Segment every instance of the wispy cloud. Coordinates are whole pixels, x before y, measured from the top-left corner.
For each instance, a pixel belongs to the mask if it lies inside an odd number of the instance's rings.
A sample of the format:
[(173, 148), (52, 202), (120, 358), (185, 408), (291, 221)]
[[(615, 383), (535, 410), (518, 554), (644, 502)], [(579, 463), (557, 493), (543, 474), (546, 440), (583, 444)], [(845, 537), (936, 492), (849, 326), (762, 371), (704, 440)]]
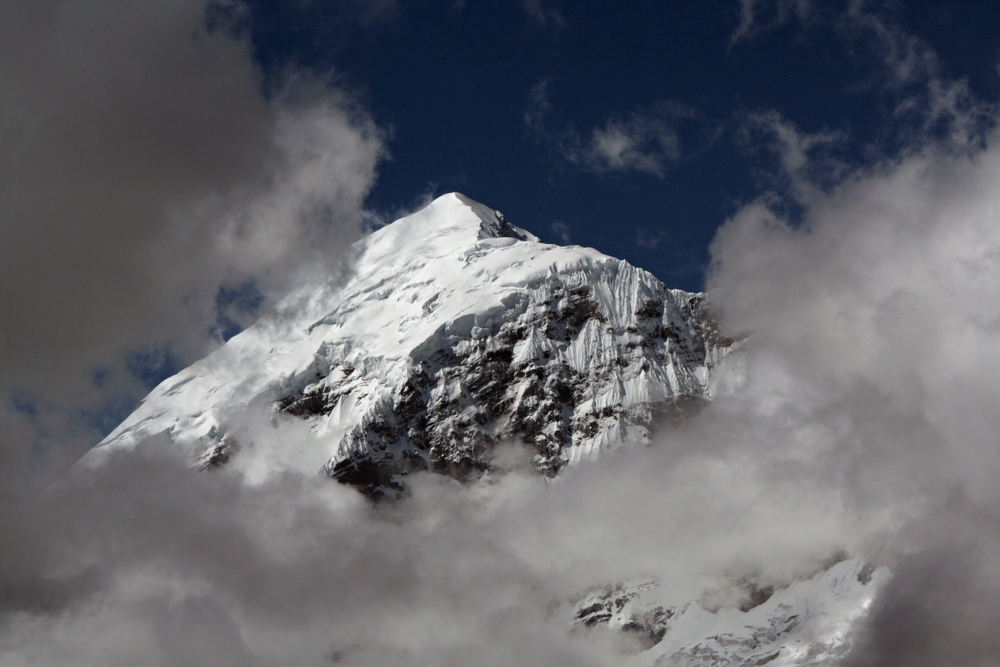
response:
[(737, 131), (737, 140), (748, 151), (757, 151), (762, 147), (777, 159), (777, 168), (767, 173), (768, 177), (775, 180), (771, 185), (777, 190), (786, 193), (799, 202), (807, 201), (817, 192), (840, 182), (849, 165), (837, 157), (837, 151), (845, 146), (848, 138), (844, 131), (826, 129), (813, 132), (804, 132), (798, 126), (774, 110), (750, 113), (743, 120)]
[(666, 230), (657, 228), (651, 229), (644, 227), (636, 227), (635, 243), (638, 247), (653, 250), (657, 249), (662, 242), (669, 240), (670, 235)]
[(740, 22), (731, 37), (731, 48), (741, 42), (751, 41), (775, 28), (798, 21), (804, 29), (828, 30), (840, 36), (858, 58), (869, 59), (876, 64), (868, 78), (854, 88), (880, 90), (894, 100), (896, 122), (910, 130), (904, 140), (904, 144), (949, 133), (952, 145), (982, 146), (985, 134), (992, 126), (994, 105), (976, 98), (965, 81), (947, 77), (937, 54), (928, 43), (903, 28), (894, 18), (892, 4), (881, 5), (865, 0), (851, 0), (841, 9), (834, 9), (812, 0), (740, 0)]
[(567, 245), (571, 243), (570, 230), (568, 225), (560, 221), (555, 221), (550, 225), (550, 229), (556, 236), (562, 244)]
[(593, 128), (589, 140), (577, 151), (567, 153), (568, 159), (598, 171), (638, 171), (663, 176), (665, 164), (680, 159), (679, 139), (677, 135), (660, 114), (639, 112), (622, 119), (609, 119), (603, 128)]
[(678, 121), (697, 117), (697, 112), (689, 106), (671, 102), (663, 102), (650, 109), (638, 110), (621, 117), (611, 117), (602, 126), (594, 127), (589, 133), (581, 134), (572, 128), (550, 129), (549, 124), (553, 111), (549, 98), (548, 81), (542, 80), (529, 91), (529, 104), (524, 116), (525, 122), (537, 138), (550, 145), (562, 159), (583, 169), (597, 173), (624, 172), (638, 172), (662, 177), (669, 165), (681, 159), (682, 153), (676, 125)]
[(552, 107), (549, 98), (549, 83), (547, 79), (542, 79), (528, 91), (528, 103), (524, 115), (525, 125), (538, 136), (544, 136), (548, 134), (547, 126), (548, 118), (552, 112)]
[(517, 0), (522, 9), (526, 12), (531, 19), (539, 25), (546, 28), (561, 29), (565, 28), (567, 24), (562, 12), (557, 8), (551, 6), (547, 0)]
[(937, 53), (923, 40), (905, 30), (890, 18), (870, 8), (870, 3), (860, 0), (852, 0), (843, 14), (836, 19), (836, 27), (859, 52), (870, 54), (881, 66), (864, 86), (886, 90), (896, 97), (895, 117), (901, 125), (911, 128), (904, 140), (911, 142), (947, 135), (952, 146), (981, 147), (988, 133), (995, 125), (996, 106), (975, 97), (965, 80), (947, 77)]
[[(277, 294), (296, 271), (321, 262), (336, 276), (348, 265), (347, 247), (357, 235), (357, 218), (384, 153), (384, 134), (352, 95), (318, 78), (293, 73), (267, 100), (248, 43), (226, 27), (224, 14), (215, 14), (214, 30), (207, 27), (205, 2), (168, 0), (138, 3), (52, 1), (3, 5), (0, 9), (0, 127), (0, 219), (0, 311), (0, 402), (13, 387), (47, 394), (51, 420), (34, 436), (52, 438), (46, 453), (89, 447), (97, 434), (76, 432), (68, 411), (103, 395), (90, 381), (93, 368), (122, 368), (124, 355), (135, 348), (173, 346), (183, 358), (199, 357), (211, 343), (218, 289), (255, 279), (265, 296)], [(129, 374), (115, 373), (123, 392)]]
[(739, 22), (730, 37), (730, 46), (744, 40), (751, 40), (763, 33), (780, 27), (795, 18), (801, 21), (807, 20), (815, 10), (812, 0), (739, 0)]

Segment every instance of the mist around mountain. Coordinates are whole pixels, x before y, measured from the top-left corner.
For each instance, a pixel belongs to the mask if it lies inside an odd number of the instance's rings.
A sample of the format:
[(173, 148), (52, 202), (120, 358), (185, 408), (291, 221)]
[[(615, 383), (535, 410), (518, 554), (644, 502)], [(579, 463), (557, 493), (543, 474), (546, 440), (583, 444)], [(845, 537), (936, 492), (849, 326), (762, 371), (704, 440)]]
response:
[[(996, 186), (1000, 175), (996, 104), (976, 96), (927, 45), (859, 2), (830, 14), (816, 3), (740, 2), (739, 44), (782, 31), (795, 18), (840, 32), (877, 62), (861, 74), (880, 103), (885, 135), (852, 147), (864, 158), (855, 162), (835, 151), (847, 133), (764, 108), (742, 114), (728, 127), (762, 151), (763, 185), (734, 206), (712, 244), (706, 294), (723, 331), (740, 336), (741, 383), (679, 423), (652, 423), (649, 436), (560, 469), (554, 479), (538, 472), (536, 452), (517, 439), (494, 443), (488, 478), (464, 483), (449, 475), (411, 469), (403, 498), (384, 503), (316, 472), (328, 458), (288, 467), (252, 453), (275, 452), (286, 462), (315, 442), (317, 412), (271, 421), (279, 394), (232, 419), (228, 427), (253, 437), (223, 465), (200, 471), (196, 456), (161, 431), (148, 433), (94, 465), (60, 473), (94, 444), (91, 408), (106, 388), (136, 387), (97, 364), (137, 345), (173, 340), (189, 359), (213, 351), (218, 289), (254, 279), (267, 300), (310, 283), (337, 295), (356, 269), (351, 249), (390, 134), (339, 81), (294, 79), (266, 98), (245, 36), (202, 32), (204, 3), (8, 3), (0, 6), (3, 176), (0, 180), (0, 271), (4, 275), (0, 545), (0, 664), (18, 666), (525, 665), (718, 664), (721, 651), (753, 665), (829, 663), (849, 667), (1000, 665), (998, 545), (1000, 249)], [(625, 110), (623, 118), (575, 127), (542, 113), (544, 139), (572, 165), (648, 164), (647, 144), (622, 142), (637, 128), (641, 139), (660, 126)], [(836, 603), (811, 626), (780, 604)], [(520, 199), (516, 187), (493, 193), (475, 196), (504, 211)], [(540, 232), (552, 219), (527, 215), (513, 223)], [(697, 644), (671, 644), (683, 620)], [(556, 26), (544, 3), (519, 3)], [(539, 93), (530, 112), (551, 112), (553, 104)], [(671, 146), (656, 141), (653, 168)], [(393, 10), (395, 2), (344, 4)], [(219, 372), (247, 372), (239, 358)], [(512, 46), (485, 43), (506, 59)]]
[[(465, 481), (489, 472), (495, 447), (520, 442), (532, 452), (534, 467), (550, 477), (569, 465), (633, 443), (649, 442), (658, 425), (680, 421), (739, 380), (739, 364), (729, 370), (723, 362), (739, 341), (722, 333), (703, 295), (671, 290), (647, 272), (589, 248), (543, 244), (534, 235), (509, 223), (500, 212), (452, 192), (356, 243), (354, 272), (345, 285), (332, 288), (322, 281), (304, 284), (276, 305), (275, 310), (202, 361), (163, 381), (84, 461), (88, 463), (152, 437), (164, 436), (205, 466), (259, 466), (264, 475), (283, 468), (322, 473), (364, 489), (372, 498), (400, 494), (408, 472), (432, 470)], [(256, 446), (257, 430), (244, 431), (241, 423), (257, 412), (278, 428), (290, 420), (306, 424), (310, 442), (294, 450)]]
[[(967, 158), (928, 150), (816, 198), (803, 225), (793, 228), (762, 204), (749, 207), (719, 231), (709, 294), (731, 331), (751, 332), (739, 352), (745, 380), (651, 441), (566, 468), (551, 483), (532, 466), (532, 453), (515, 441), (497, 448), (490, 484), (462, 484), (443, 474), (412, 472), (406, 498), (375, 505), (355, 489), (309, 471), (239, 468), (239, 458), (208, 473), (192, 468), (190, 454), (154, 432), (53, 488), (37, 503), (26, 502), (3, 529), (18, 548), (5, 552), (7, 619), (2, 647), (9, 665), (80, 664), (80, 656), (107, 664), (518, 664), (650, 664), (648, 638), (600, 623), (573, 623), (588, 589), (601, 600), (600, 586), (655, 584), (675, 599), (697, 600), (709, 619), (728, 618), (715, 632), (730, 633), (755, 609), (753, 591), (767, 591), (774, 600), (844, 558), (858, 558), (853, 576), (859, 583), (880, 567), (884, 580), (826, 664), (953, 664), (987, 664), (996, 646), (993, 631), (996, 448), (992, 402), (998, 391), (994, 372), (998, 234), (991, 204), (1000, 162), (990, 147)], [(250, 410), (242, 426), (261, 450), (306, 446), (314, 436), (307, 421), (286, 418), (274, 425), (264, 409), (256, 423)], [(772, 664), (807, 664), (818, 656), (782, 649)], [(707, 591), (745, 591), (750, 598), (704, 597)], [(690, 654), (675, 664), (698, 664), (708, 657)]]

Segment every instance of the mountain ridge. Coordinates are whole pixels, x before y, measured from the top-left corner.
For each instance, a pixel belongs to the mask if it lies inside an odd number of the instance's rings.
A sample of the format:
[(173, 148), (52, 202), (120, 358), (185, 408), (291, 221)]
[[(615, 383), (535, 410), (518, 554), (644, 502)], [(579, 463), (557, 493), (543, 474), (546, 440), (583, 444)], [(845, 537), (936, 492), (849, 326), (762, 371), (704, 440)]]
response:
[(545, 244), (495, 211), (460, 194), (454, 192), (358, 241), (355, 274), (343, 288), (307, 287), (279, 302), (273, 317), (262, 319), (205, 359), (162, 383), (98, 448), (130, 447), (137, 439), (158, 433), (173, 441), (211, 442), (197, 457), (202, 466), (220, 465), (233, 455), (241, 438), (221, 415), (266, 402), (273, 417), (306, 419), (318, 442), (315, 468), (376, 495), (399, 486), (393, 477), (426, 468), (460, 477), (488, 468), (489, 447), (502, 440), (519, 440), (536, 449), (536, 466), (546, 474), (629, 441), (646, 441), (659, 413), (689, 410), (712, 395), (710, 373), (733, 341), (722, 336), (709, 316), (703, 296), (669, 289), (649, 273), (589, 248)]
[[(423, 470), (471, 481), (492, 470), (494, 450), (507, 442), (520, 443), (530, 452), (534, 469), (546, 476), (616, 449), (652, 442), (656, 427), (677, 422), (742, 381), (740, 365), (732, 353), (740, 342), (721, 333), (703, 295), (671, 290), (650, 273), (590, 248), (545, 244), (492, 209), (453, 192), (357, 242), (354, 272), (345, 285), (307, 284), (288, 296), (269, 314), (202, 360), (163, 382), (81, 463), (98, 466), (105, 455), (143, 443), (182, 448), (193, 465), (205, 469), (236, 464), (249, 483), (284, 469), (329, 476), (376, 499), (405, 497), (407, 475)], [(594, 586), (574, 599), (553, 603), (552, 612), (580, 631), (610, 629), (634, 640), (622, 664), (768, 666), (832, 665), (850, 650), (853, 622), (865, 613), (888, 570), (840, 553), (813, 575), (779, 585), (738, 578), (720, 590), (682, 599), (653, 580)]]

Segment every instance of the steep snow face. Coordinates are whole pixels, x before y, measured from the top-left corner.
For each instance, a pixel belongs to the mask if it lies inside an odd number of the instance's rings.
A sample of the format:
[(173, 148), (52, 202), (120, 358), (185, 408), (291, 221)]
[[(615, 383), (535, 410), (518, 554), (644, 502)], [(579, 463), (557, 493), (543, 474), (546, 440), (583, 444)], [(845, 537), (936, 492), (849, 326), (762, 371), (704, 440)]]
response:
[(203, 360), (160, 384), (90, 457), (154, 436), (185, 446), (205, 465), (222, 463), (238, 448), (255, 448), (247, 415), (264, 413), (273, 423), (297, 422), (308, 434), (270, 454), (269, 465), (324, 472), (376, 495), (399, 487), (400, 474), (426, 468), (460, 477), (488, 468), (491, 446), (500, 441), (521, 441), (534, 449), (537, 468), (546, 473), (628, 442), (647, 441), (656, 416), (680, 415), (711, 396), (715, 366), (732, 342), (720, 336), (706, 315), (703, 296), (669, 289), (647, 272), (588, 248), (542, 244), (531, 234), (506, 222), (502, 215), (455, 192), (441, 197), (422, 210), (388, 225), (358, 243), (355, 273), (345, 287), (306, 286), (285, 298), (272, 313)]

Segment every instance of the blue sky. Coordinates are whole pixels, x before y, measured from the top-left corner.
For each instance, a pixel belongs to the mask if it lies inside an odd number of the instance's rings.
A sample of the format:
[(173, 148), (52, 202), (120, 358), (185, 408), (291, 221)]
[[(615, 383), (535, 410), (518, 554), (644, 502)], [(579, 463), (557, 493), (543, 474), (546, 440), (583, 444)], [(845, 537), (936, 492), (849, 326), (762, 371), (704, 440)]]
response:
[[(927, 83), (923, 74), (900, 82), (891, 71), (894, 48), (913, 48), (937, 58), (938, 75), (966, 81), (979, 99), (995, 100), (1000, 89), (1000, 10), (985, 3), (967, 2), (868, 3), (863, 11), (881, 24), (849, 14), (848, 2), (654, 2), (464, 1), (411, 1), (398, 3), (252, 2), (245, 23), (264, 71), (281, 74), (292, 66), (335, 75), (337, 81), (358, 92), (378, 123), (391, 129), (390, 159), (382, 165), (368, 204), (388, 217), (428, 194), (457, 190), (496, 207), (549, 241), (589, 245), (648, 269), (673, 287), (701, 290), (714, 231), (727, 217), (766, 191), (784, 188), (773, 150), (774, 134), (752, 122), (754, 115), (773, 112), (800, 132), (837, 135), (824, 149), (852, 166), (905, 149), (907, 124), (921, 122), (898, 112), (901, 103)], [(622, 141), (635, 141), (635, 155), (615, 161), (613, 145), (602, 153), (594, 137), (611, 129)]]
[(805, 223), (823, 194), (912, 156), (937, 141), (959, 151), (985, 146), (1000, 100), (1000, 9), (983, 3), (786, 0), (708, 0), (701, 2), (570, 2), (562, 0), (355, 0), (295, 2), (164, 0), (131, 3), (46, 1), (0, 5), (0, 220), (0, 394), (4, 434), (18, 451), (66, 451), (58, 465), (66, 465), (101, 438), (155, 383), (211, 351), (274, 302), (311, 266), (342, 276), (359, 226), (386, 223), (440, 194), (456, 190), (500, 210), (547, 241), (591, 246), (651, 271), (672, 288), (704, 289), (718, 229), (757, 205), (794, 224)]

